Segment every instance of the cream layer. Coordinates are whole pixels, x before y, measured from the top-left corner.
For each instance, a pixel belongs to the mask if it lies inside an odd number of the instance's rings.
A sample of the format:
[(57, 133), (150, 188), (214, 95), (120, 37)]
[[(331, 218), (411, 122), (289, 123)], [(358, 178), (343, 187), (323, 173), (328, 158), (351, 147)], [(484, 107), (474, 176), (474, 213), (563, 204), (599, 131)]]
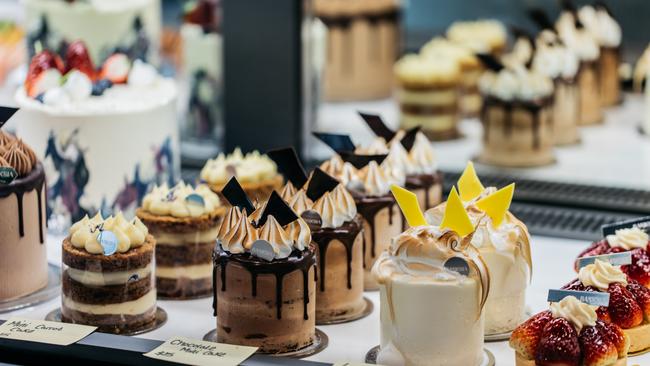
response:
[(406, 129), (408, 129), (417, 126), (422, 126), (426, 130), (430, 130), (446, 131), (454, 128), (458, 120), (457, 115), (455, 114), (427, 115), (413, 115), (402, 113), (401, 120), (401, 126)]
[(152, 264), (150, 263), (145, 267), (127, 271), (109, 272), (96, 272), (81, 270), (73, 268), (67, 268), (66, 272), (74, 281), (91, 286), (100, 286), (124, 284), (128, 282), (131, 277), (136, 276), (139, 278), (143, 278), (150, 274), (152, 269)]
[(187, 278), (192, 280), (208, 278), (212, 276), (213, 269), (213, 265), (211, 262), (210, 264), (206, 264), (170, 267), (160, 266), (156, 267), (156, 276), (159, 278), (171, 278), (169, 279)]
[(80, 303), (72, 300), (66, 296), (62, 294), (62, 302), (64, 307), (75, 311), (98, 315), (138, 315), (146, 312), (156, 305), (156, 291), (152, 290), (145, 295), (135, 300), (121, 303), (111, 304), (90, 304)]
[(458, 92), (456, 88), (450, 88), (452, 89), (447, 89), (428, 91), (413, 91), (401, 89), (397, 91), (397, 100), (403, 104), (414, 104), (432, 106), (444, 106), (456, 104), (458, 97)]
[(158, 231), (151, 232), (156, 239), (157, 245), (179, 246), (197, 243), (203, 243), (212, 242), (216, 240), (218, 232), (218, 226), (207, 230), (187, 233), (173, 233)]

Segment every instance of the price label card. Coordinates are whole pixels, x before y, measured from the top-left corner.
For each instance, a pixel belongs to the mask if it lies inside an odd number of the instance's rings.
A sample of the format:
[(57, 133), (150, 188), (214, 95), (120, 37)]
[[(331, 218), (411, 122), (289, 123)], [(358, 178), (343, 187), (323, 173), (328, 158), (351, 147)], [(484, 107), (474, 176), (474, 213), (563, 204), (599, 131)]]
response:
[(224, 366), (234, 366), (238, 365), (255, 353), (258, 349), (255, 347), (239, 346), (202, 341), (183, 337), (175, 337), (168, 340), (153, 350), (145, 354), (146, 357), (188, 365), (201, 366), (211, 366), (215, 365)]
[(65, 346), (75, 343), (84, 338), (94, 331), (96, 327), (74, 324), (20, 318), (16, 317), (12, 317), (0, 326), (0, 338), (28, 341)]

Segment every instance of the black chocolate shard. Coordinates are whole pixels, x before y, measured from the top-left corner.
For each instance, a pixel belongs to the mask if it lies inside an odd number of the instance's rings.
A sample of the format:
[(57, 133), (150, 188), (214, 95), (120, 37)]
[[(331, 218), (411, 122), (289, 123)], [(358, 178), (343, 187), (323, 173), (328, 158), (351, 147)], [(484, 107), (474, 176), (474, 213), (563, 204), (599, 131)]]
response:
[(5, 106), (0, 106), (0, 128), (8, 121), (9, 121), (14, 114), (18, 111), (18, 108), (7, 107)]
[(372, 160), (380, 164), (384, 161), (388, 154), (366, 155), (362, 155), (351, 153), (340, 153), (341, 158), (346, 162), (352, 164), (355, 168), (360, 169), (368, 165)]
[(329, 192), (336, 188), (339, 183), (336, 179), (329, 175), (319, 168), (315, 168), (314, 170), (306, 192), (307, 197), (313, 201), (315, 201), (322, 197), (326, 192)]
[(248, 215), (255, 211), (255, 207), (252, 203), (247, 195), (237, 180), (236, 177), (232, 177), (228, 183), (222, 189), (221, 193), (231, 205), (239, 208), (246, 211)]
[(541, 8), (532, 8), (527, 11), (530, 18), (537, 26), (543, 30), (545, 29), (552, 30), (555, 28), (553, 23), (550, 19), (545, 11)]
[(284, 201), (276, 191), (273, 191), (268, 201), (265, 206), (264, 210), (257, 224), (259, 227), (263, 226), (266, 222), (269, 215), (273, 216), (278, 222), (283, 227), (295, 221), (298, 217), (288, 204)]
[(522, 38), (529, 41), (533, 46), (534, 44), (534, 37), (526, 30), (521, 27), (520, 27), (516, 25), (513, 24), (509, 25), (510, 30), (516, 39), (518, 39)]
[(494, 71), (494, 72), (498, 72), (504, 69), (504, 65), (494, 56), (490, 54), (482, 53), (477, 53), (476, 55), (484, 66), (488, 69)]
[(379, 115), (365, 113), (358, 111), (359, 114), (364, 120), (376, 136), (384, 138), (386, 142), (390, 142), (397, 133), (387, 127), (383, 120)]
[(422, 126), (417, 126), (407, 131), (400, 141), (400, 142), (405, 149), (410, 152), (415, 142), (416, 134), (420, 131), (421, 127)]
[(575, 14), (577, 11), (577, 9), (575, 5), (572, 0), (560, 0), (560, 6), (562, 10), (571, 12), (571, 13)]
[(348, 135), (314, 132), (312, 134), (326, 144), (336, 152), (338, 153), (343, 152), (352, 152), (355, 150), (355, 146), (351, 139)]
[(301, 162), (294, 148), (292, 147), (288, 147), (286, 148), (277, 149), (266, 152), (267, 154), (277, 165), (279, 171), (298, 189), (302, 188), (308, 179), (307, 175)]

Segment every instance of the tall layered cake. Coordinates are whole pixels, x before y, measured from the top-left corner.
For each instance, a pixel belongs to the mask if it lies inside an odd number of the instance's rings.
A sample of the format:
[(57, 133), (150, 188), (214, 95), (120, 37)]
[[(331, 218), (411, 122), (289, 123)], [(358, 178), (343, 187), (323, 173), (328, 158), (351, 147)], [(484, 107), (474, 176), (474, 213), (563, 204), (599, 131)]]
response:
[(15, 299), (37, 291), (45, 287), (48, 281), (45, 219), (45, 177), (43, 167), (32, 150), (21, 140), (0, 130), (0, 211), (2, 215), (0, 222), (0, 302)]
[(391, 94), (393, 83), (391, 72), (392, 66), (399, 53), (400, 35), (399, 19), (400, 11), (400, 0), (358, 0), (354, 1), (338, 0), (315, 0), (312, 12), (327, 26), (327, 45), (324, 81), (324, 92), (326, 100), (335, 101), (358, 100), (386, 98)]
[(521, 67), (508, 68), (500, 67), (483, 75), (479, 83), (484, 101), (481, 116), (483, 127), (483, 148), (478, 158), (482, 163), (501, 166), (524, 167), (546, 165), (554, 162), (553, 145), (554, 141), (553, 130), (553, 83), (549, 78), (534, 71)]
[(442, 226), (428, 226), (413, 194), (399, 188), (393, 188), (411, 227), (394, 238), (388, 250), (382, 254), (372, 270), (380, 285), (380, 306), (381, 336), (380, 349), (377, 356), (377, 365), (477, 366), (484, 364), (483, 345), (483, 307), (490, 291), (490, 275), (479, 253), (469, 244), (473, 227), (458, 198), (456, 191), (452, 191), (456, 204), (448, 206)]
[(142, 206), (136, 212), (137, 216), (145, 225), (156, 240), (156, 285), (159, 298), (187, 299), (212, 295), (212, 262), (211, 257), (220, 222), (225, 212), (225, 208), (220, 203), (219, 197), (203, 184), (195, 188), (182, 182), (171, 188), (166, 185), (157, 186), (144, 197)]
[(70, 228), (70, 235), (63, 240), (62, 255), (63, 268), (62, 281), (62, 318), (64, 322), (97, 326), (101, 332), (121, 334), (134, 332), (151, 326), (156, 321), (156, 291), (154, 277), (155, 249), (156, 241), (139, 219), (127, 221), (121, 213), (103, 219), (99, 213), (91, 219), (86, 216)]
[(216, 158), (208, 160), (200, 173), (200, 180), (206, 184), (215, 192), (219, 194), (225, 185), (233, 176), (237, 178), (243, 188), (250, 197), (255, 200), (262, 201), (267, 200), (273, 190), (278, 190), (282, 187), (283, 177), (278, 173), (276, 164), (265, 155), (261, 154), (257, 151), (250, 152), (244, 155), (238, 147), (231, 154), (227, 154), (220, 153)]
[(236, 179), (232, 178), (229, 184), (224, 187), (223, 194), (232, 206), (223, 220), (218, 233), (218, 244), (214, 253), (214, 308), (217, 319), (217, 342), (259, 347), (261, 352), (277, 354), (297, 351), (315, 343), (316, 271), (317, 260), (314, 248), (311, 244), (311, 233), (308, 225), (274, 192), (266, 204), (257, 208), (253, 206)]
[(161, 76), (153, 66), (137, 59), (132, 61), (128, 54), (117, 52), (96, 67), (83, 42), (76, 41), (68, 45), (63, 58), (45, 49), (32, 59), (24, 86), (16, 92), (16, 101), (23, 111), (16, 118), (17, 134), (33, 147), (37, 157), (42, 160), (46, 171), (48, 192), (48, 219), (57, 219), (50, 223), (52, 227), (67, 227), (87, 214), (99, 210), (105, 212), (121, 210), (128, 214), (132, 214), (149, 187), (154, 184), (173, 183), (179, 176), (180, 165), (176, 116), (176, 87), (174, 81)]
[(398, 88), (396, 97), (400, 107), (400, 124), (402, 128), (409, 129), (420, 126), (423, 133), (433, 140), (446, 140), (459, 137), (457, 126), (460, 115), (460, 95), (462, 83), (462, 77), (459, 65), (456, 61), (448, 58), (428, 58), (421, 55), (409, 54), (400, 59), (395, 65), (394, 71), (397, 80)]

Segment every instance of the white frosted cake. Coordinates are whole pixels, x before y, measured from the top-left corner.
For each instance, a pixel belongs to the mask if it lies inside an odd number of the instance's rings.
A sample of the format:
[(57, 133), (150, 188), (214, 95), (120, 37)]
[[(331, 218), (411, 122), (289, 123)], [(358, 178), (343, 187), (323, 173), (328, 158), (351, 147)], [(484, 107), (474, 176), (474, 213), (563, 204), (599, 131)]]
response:
[[(80, 219), (88, 212), (122, 210), (128, 213), (133, 212), (151, 184), (172, 183), (179, 177), (178, 134), (176, 119), (176, 88), (173, 80), (161, 77), (153, 66), (137, 60), (132, 64), (124, 54), (114, 54), (102, 66), (99, 72), (92, 72), (96, 69), (84, 54), (82, 43), (74, 43), (77, 57), (66, 57), (66, 66), (57, 56), (47, 51), (37, 54), (32, 61), (25, 86), (17, 91), (16, 100), (22, 111), (16, 115), (17, 134), (31, 145), (45, 167), (48, 187), (48, 218), (56, 217), (64, 227)], [(61, 75), (66, 69), (70, 69), (64, 79)]]

